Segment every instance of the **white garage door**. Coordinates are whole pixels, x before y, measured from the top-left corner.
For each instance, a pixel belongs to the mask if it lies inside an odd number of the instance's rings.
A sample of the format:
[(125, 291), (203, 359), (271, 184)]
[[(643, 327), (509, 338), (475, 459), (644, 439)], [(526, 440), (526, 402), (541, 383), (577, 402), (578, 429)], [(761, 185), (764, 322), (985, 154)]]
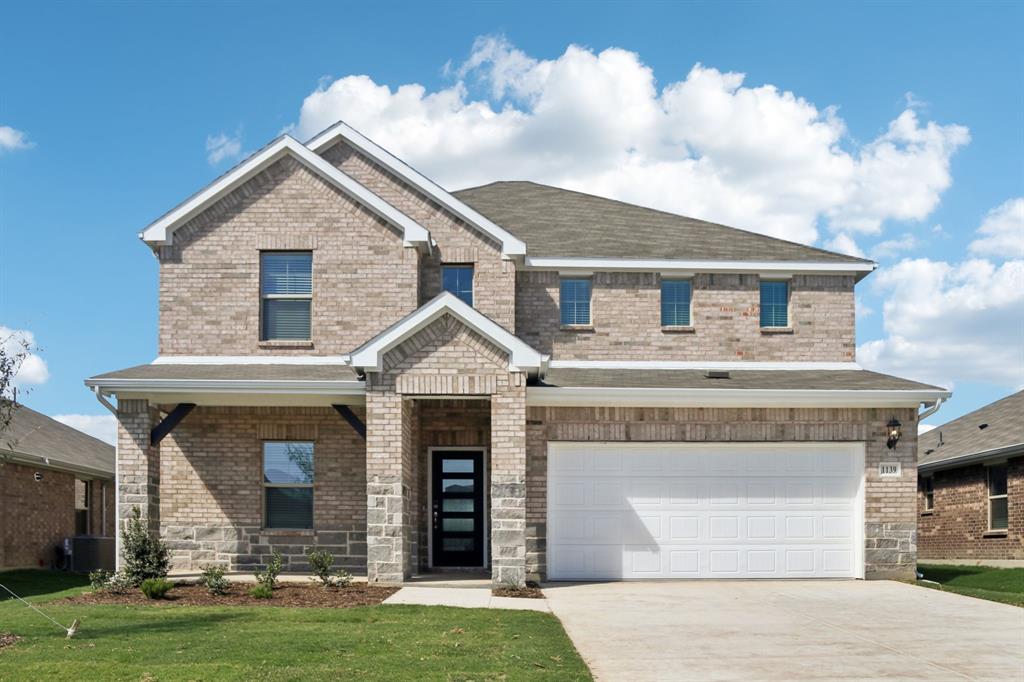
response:
[(551, 442), (548, 449), (548, 579), (553, 580), (601, 580), (659, 578), (773, 578), (862, 577), (864, 444), (826, 444), (786, 443), (764, 444), (575, 443)]

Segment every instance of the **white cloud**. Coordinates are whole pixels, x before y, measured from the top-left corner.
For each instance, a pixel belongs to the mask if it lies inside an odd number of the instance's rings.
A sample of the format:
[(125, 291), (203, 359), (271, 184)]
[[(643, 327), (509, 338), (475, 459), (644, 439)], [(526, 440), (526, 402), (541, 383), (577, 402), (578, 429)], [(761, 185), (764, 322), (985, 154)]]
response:
[(234, 136), (229, 136), (223, 132), (215, 136), (208, 136), (206, 142), (207, 159), (210, 165), (215, 165), (226, 159), (233, 159), (239, 157), (241, 153), (241, 134), (238, 133)]
[(825, 248), (834, 251), (844, 254), (863, 258), (865, 255), (853, 238), (844, 232), (841, 232), (825, 243)]
[(819, 107), (796, 94), (770, 85), (744, 85), (745, 76), (697, 64), (682, 78), (659, 88), (653, 72), (635, 53), (613, 47), (599, 52), (572, 45), (554, 60), (533, 58), (499, 37), (478, 38), (467, 61), (447, 71), (459, 80), (449, 87), (431, 91), (416, 83), (392, 89), (360, 74), (323, 82), (304, 100), (294, 132), (305, 139), (341, 118), (442, 184), (455, 189), (502, 179), (528, 179), (591, 192), (808, 243), (817, 239), (819, 224), (827, 223), (834, 231), (876, 233), (886, 219), (919, 220), (929, 215), (950, 183), (949, 158), (969, 137), (965, 127), (921, 121), (909, 107), (876, 139), (860, 146), (850, 139), (835, 107)]
[(29, 141), (27, 135), (23, 132), (8, 126), (4, 126), (0, 125), (0, 152), (5, 151), (10, 151), (29, 148), (33, 146), (33, 143)]
[(909, 233), (905, 233), (898, 238), (880, 242), (871, 248), (871, 257), (876, 260), (893, 257), (899, 253), (915, 249), (919, 245), (918, 241), (914, 235)]
[(1007, 201), (987, 214), (978, 230), (982, 237), (971, 242), (969, 246), (971, 253), (982, 255), (989, 255), (998, 258), (1024, 258), (1024, 198), (1018, 197)]
[(116, 444), (116, 421), (113, 414), (97, 415), (71, 414), (53, 415), (53, 419), (108, 443), (112, 445)]
[(873, 314), (874, 310), (866, 304), (860, 296), (855, 296), (855, 315), (858, 320), (869, 316)]
[(5, 353), (11, 356), (26, 352), (25, 345), (27, 345), (27, 353), (23, 358), (19, 369), (13, 380), (13, 386), (20, 387), (45, 383), (49, 377), (49, 372), (45, 361), (38, 355), (32, 352), (37, 349), (34, 333), (27, 330), (16, 330), (0, 325), (0, 342)]

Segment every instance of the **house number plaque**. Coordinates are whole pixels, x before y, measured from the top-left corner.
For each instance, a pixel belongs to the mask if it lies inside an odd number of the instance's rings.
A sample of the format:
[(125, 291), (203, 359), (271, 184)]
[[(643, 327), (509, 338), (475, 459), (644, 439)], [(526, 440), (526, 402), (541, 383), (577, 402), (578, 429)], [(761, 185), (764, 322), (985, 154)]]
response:
[(882, 477), (897, 477), (901, 476), (901, 462), (881, 462), (878, 466), (879, 475)]

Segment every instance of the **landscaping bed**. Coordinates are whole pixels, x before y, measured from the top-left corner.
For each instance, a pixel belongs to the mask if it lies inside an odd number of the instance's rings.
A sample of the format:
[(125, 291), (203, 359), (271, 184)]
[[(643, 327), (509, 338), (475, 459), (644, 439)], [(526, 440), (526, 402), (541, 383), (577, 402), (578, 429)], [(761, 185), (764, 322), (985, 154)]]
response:
[(236, 583), (231, 585), (226, 595), (213, 595), (203, 586), (192, 584), (177, 584), (161, 599), (152, 600), (147, 598), (136, 588), (120, 595), (106, 590), (86, 592), (67, 598), (63, 601), (76, 604), (177, 605), (184, 606), (268, 606), (345, 608), (377, 605), (397, 591), (395, 587), (372, 586), (357, 582), (343, 588), (329, 589), (313, 584), (281, 584), (274, 590), (272, 599), (261, 599), (250, 596), (251, 583)]
[(543, 599), (544, 595), (538, 585), (534, 583), (527, 583), (526, 587), (511, 587), (503, 586), (492, 589), (492, 596), (503, 597), (537, 599)]

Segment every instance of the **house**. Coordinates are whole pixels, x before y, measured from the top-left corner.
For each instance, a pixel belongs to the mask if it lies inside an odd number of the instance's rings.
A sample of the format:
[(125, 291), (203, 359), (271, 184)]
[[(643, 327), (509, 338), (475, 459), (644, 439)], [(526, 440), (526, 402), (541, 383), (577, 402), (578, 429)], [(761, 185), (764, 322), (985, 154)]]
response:
[(282, 135), (140, 233), (159, 261), (159, 354), (152, 363), (102, 374), (85, 381), (118, 416), (118, 517), (136, 507), (172, 546), (175, 570), (194, 570), (214, 561), (234, 570), (252, 570), (279, 548), (289, 570), (304, 570), (306, 547), (325, 546), (343, 565), (375, 582), (399, 582), (426, 571), (487, 570), (495, 582), (688, 577), (875, 577), (912, 575), (916, 558), (916, 429), (918, 410), (950, 395), (946, 390), (860, 369), (855, 362), (854, 285), (876, 267), (872, 262), (703, 221), (530, 182), (502, 182), (451, 193), (342, 122), (305, 144)]
[(1024, 565), (1024, 408), (1024, 391), (1020, 391), (942, 425), (919, 436), (918, 453), (919, 554), (921, 559), (966, 562), (1021, 562), (1015, 565)]
[(0, 569), (52, 567), (59, 564), (58, 549), (66, 538), (77, 536), (112, 536), (115, 528), (114, 511), (114, 447), (20, 404), (14, 406), (10, 425), (0, 436), (0, 532)]

